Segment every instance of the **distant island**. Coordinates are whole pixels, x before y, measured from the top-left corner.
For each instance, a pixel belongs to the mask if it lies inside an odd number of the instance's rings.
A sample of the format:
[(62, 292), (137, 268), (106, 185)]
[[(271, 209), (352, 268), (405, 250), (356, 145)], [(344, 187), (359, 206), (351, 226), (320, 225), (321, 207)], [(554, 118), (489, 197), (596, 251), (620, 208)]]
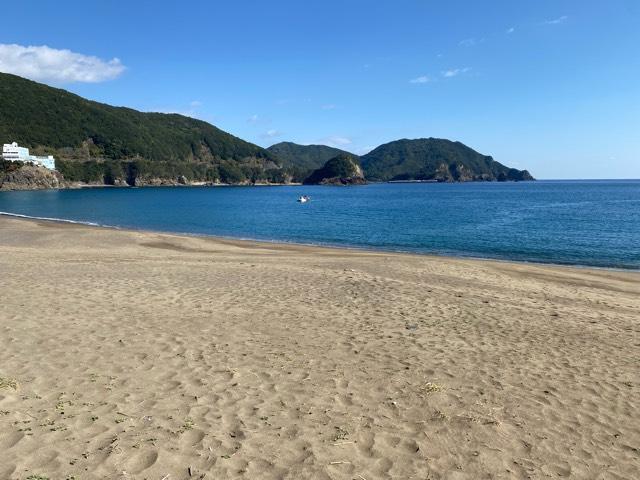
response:
[(206, 184), (275, 184), (306, 183), (355, 185), (370, 181), (403, 181), (416, 180), (446, 182), (534, 180), (528, 171), (509, 168), (459, 142), (432, 138), (411, 140), (405, 139), (387, 143), (360, 157), (346, 151), (323, 145), (300, 145), (285, 141), (265, 149), (227, 133), (204, 121), (177, 114), (141, 112), (125, 107), (116, 107), (88, 100), (71, 93), (10, 74), (0, 73), (0, 143), (15, 142), (30, 149), (34, 155), (53, 155), (57, 159), (55, 175), (39, 167), (3, 160), (0, 164), (0, 189), (34, 188), (60, 188), (76, 185), (105, 185), (128, 186)]

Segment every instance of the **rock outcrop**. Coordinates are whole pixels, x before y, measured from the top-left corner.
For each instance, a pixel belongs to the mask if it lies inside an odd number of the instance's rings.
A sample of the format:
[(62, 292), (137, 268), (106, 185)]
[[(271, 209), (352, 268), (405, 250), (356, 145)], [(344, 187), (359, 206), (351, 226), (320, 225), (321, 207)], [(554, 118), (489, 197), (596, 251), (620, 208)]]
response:
[(58, 171), (52, 171), (42, 167), (29, 165), (25, 165), (9, 171), (0, 172), (0, 190), (27, 190), (54, 189), (66, 187), (63, 176)]
[(310, 176), (305, 179), (303, 183), (307, 185), (360, 185), (366, 183), (363, 170), (357, 157), (349, 154), (341, 154), (325, 162), (324, 166), (312, 172)]

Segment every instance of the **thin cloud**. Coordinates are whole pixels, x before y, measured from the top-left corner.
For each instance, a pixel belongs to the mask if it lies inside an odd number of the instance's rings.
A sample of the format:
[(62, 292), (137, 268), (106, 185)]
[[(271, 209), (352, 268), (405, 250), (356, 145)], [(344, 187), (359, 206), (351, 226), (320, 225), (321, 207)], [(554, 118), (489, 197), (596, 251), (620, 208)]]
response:
[(348, 145), (352, 144), (352, 140), (350, 138), (343, 136), (329, 136), (331, 137), (326, 137), (320, 140), (319, 139), (319, 143), (338, 148), (340, 147), (344, 147)]
[(176, 114), (187, 116), (193, 118), (201, 118), (201, 114), (199, 110), (202, 105), (202, 101), (194, 100), (189, 103), (188, 107), (184, 108), (164, 108), (152, 110), (159, 113)]
[(460, 46), (467, 47), (472, 47), (484, 41), (484, 39), (468, 38), (467, 39), (461, 40), (459, 43)]
[(276, 129), (271, 129), (262, 134), (263, 138), (272, 138), (279, 137), (283, 135), (283, 132), (280, 131)]
[(355, 153), (358, 155), (364, 155), (368, 153), (373, 150), (377, 146), (366, 146), (362, 147), (357, 147), (359, 148), (355, 149)]
[(257, 114), (252, 114), (247, 120), (248, 123), (252, 124), (256, 124), (260, 119), (259, 115)]
[(514, 33), (515, 29), (515, 27), (511, 27), (506, 30), (507, 35), (508, 34), (510, 34)]
[(562, 16), (554, 19), (550, 19), (543, 22), (543, 24), (548, 25), (555, 25), (564, 23), (568, 18), (568, 16), (564, 15)]
[(71, 83), (75, 82), (96, 83), (116, 79), (127, 69), (118, 58), (107, 60), (70, 51), (66, 49), (56, 49), (45, 46), (25, 46), (14, 44), (0, 44), (0, 71), (17, 75), (38, 81), (56, 83)]
[(431, 81), (431, 79), (429, 76), (425, 75), (409, 80), (409, 83), (416, 84), (422, 84), (427, 83)]
[(323, 110), (333, 110), (337, 108), (338, 107), (334, 104), (324, 104), (326, 105), (322, 105), (321, 108)]
[(471, 69), (467, 67), (463, 68), (458, 68), (446, 70), (441, 72), (442, 76), (446, 78), (450, 78), (455, 77), (461, 74), (467, 73)]

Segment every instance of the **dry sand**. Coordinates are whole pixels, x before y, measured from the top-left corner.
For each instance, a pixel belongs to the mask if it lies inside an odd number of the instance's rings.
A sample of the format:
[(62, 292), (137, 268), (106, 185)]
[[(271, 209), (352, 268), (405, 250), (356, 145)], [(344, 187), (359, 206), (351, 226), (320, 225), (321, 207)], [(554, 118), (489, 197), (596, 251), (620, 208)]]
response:
[(635, 273), (251, 243), (112, 230), (5, 218), (0, 218), (0, 479), (225, 479), (412, 479), (557, 478), (599, 479), (640, 478), (640, 276)]

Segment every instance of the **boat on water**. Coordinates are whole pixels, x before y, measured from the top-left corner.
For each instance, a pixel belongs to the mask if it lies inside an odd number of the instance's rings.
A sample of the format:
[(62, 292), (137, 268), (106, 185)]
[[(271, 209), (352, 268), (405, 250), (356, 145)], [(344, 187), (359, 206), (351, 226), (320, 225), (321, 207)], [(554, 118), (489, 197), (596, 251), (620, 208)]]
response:
[(297, 202), (301, 203), (305, 203), (311, 200), (311, 197), (310, 197), (306, 195), (301, 195), (297, 200)]

